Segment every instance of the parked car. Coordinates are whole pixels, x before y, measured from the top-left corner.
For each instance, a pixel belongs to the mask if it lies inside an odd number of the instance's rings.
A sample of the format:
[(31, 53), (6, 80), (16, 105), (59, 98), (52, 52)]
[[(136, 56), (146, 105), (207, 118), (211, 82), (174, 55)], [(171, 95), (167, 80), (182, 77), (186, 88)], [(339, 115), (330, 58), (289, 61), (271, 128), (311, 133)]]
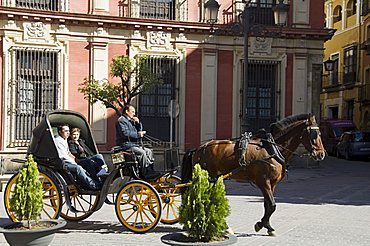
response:
[(352, 120), (332, 119), (325, 119), (327, 120), (322, 120), (320, 121), (320, 125), (321, 137), (325, 148), (329, 155), (335, 155), (336, 153), (336, 147), (339, 142), (341, 135), (345, 132), (349, 132), (354, 130), (358, 130), (356, 126)]
[(353, 131), (351, 132), (347, 132), (343, 133), (340, 139), (340, 141), (337, 145), (336, 149), (336, 153), (338, 158), (343, 157), (345, 157), (345, 159), (349, 159), (359, 157), (370, 157), (370, 132), (357, 131)]

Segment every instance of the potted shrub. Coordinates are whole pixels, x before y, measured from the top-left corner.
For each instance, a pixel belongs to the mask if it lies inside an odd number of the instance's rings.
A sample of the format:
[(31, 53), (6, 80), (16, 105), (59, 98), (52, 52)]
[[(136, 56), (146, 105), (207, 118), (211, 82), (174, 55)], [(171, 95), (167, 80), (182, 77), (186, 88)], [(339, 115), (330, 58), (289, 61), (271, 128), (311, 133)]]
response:
[(28, 155), (26, 161), (19, 171), (16, 182), (13, 194), (10, 200), (10, 208), (19, 222), (14, 222), (6, 226), (0, 230), (4, 235), (5, 238), (10, 245), (49, 245), (54, 236), (54, 232), (66, 225), (66, 221), (52, 220), (40, 220), (43, 207), (43, 188), (39, 178), (39, 173), (36, 162), (34, 160), (32, 155)]
[(179, 223), (182, 224), (186, 234), (180, 233), (174, 234), (170, 236), (166, 235), (161, 239), (165, 243), (175, 245), (183, 245), (188, 243), (192, 245), (198, 242), (202, 245), (209, 243), (213, 245), (217, 245), (219, 244), (226, 245), (235, 243), (237, 239), (235, 236), (227, 234), (228, 226), (226, 222), (226, 218), (230, 213), (230, 209), (228, 201), (225, 195), (225, 188), (222, 177), (220, 178), (214, 183), (210, 183), (208, 177), (208, 171), (201, 169), (199, 164), (195, 165), (191, 184), (182, 197), (182, 203), (179, 209)]

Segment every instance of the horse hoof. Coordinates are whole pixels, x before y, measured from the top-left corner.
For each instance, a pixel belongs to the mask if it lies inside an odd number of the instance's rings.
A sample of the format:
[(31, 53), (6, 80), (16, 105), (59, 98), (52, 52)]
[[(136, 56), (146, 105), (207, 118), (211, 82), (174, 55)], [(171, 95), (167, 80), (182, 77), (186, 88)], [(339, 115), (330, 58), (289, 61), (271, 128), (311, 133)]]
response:
[(268, 235), (271, 236), (275, 236), (277, 235), (273, 232), (275, 231), (268, 231)]
[(254, 227), (255, 231), (258, 232), (260, 231), (262, 227), (259, 226), (257, 222)]

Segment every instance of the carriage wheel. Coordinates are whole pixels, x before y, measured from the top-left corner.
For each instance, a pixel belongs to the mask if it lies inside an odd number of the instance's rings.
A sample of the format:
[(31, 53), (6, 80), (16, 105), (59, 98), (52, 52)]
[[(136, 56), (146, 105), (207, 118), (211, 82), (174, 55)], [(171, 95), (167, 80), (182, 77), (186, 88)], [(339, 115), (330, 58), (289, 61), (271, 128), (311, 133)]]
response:
[(165, 224), (174, 224), (178, 222), (179, 218), (178, 211), (181, 204), (181, 196), (179, 188), (176, 187), (176, 185), (181, 183), (181, 179), (179, 177), (175, 176), (171, 176), (166, 178), (165, 177), (161, 178), (160, 182), (166, 187), (167, 185), (167, 188), (160, 188), (158, 191), (160, 195), (162, 203), (162, 215), (161, 222)]
[(134, 180), (129, 182), (121, 189), (117, 195), (115, 208), (116, 214), (121, 223), (129, 230), (133, 232), (140, 233), (144, 233), (154, 229), (159, 222), (161, 217), (161, 200), (159, 195), (157, 191), (147, 182), (138, 180)]
[(92, 215), (95, 210), (100, 198), (100, 193), (94, 194), (79, 194), (77, 190), (74, 186), (70, 186), (72, 187), (69, 187), (69, 192), (72, 206), (80, 212), (72, 212), (67, 205), (64, 198), (64, 204), (63, 202), (62, 210), (60, 216), (66, 220), (69, 221), (80, 221), (85, 219)]
[[(62, 206), (61, 201), (62, 198), (60, 189), (57, 183), (55, 178), (51, 175), (41, 171), (39, 171), (39, 179), (42, 185), (43, 191), (43, 209), (41, 215), (41, 219), (57, 219), (60, 214)], [(12, 176), (7, 185), (4, 193), (4, 197), (5, 209), (10, 219), (15, 222), (17, 219), (15, 215), (10, 208), (10, 200), (13, 194), (18, 173), (17, 173)]]

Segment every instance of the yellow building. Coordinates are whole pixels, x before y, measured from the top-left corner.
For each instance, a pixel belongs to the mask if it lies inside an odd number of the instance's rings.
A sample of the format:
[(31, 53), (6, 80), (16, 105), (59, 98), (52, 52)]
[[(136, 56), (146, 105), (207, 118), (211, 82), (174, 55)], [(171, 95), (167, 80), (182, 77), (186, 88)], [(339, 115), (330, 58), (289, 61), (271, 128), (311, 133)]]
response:
[(333, 71), (324, 71), (322, 78), (322, 89), (320, 97), (321, 107), (321, 118), (346, 119), (352, 119), (359, 128), (369, 128), (369, 104), (365, 98), (370, 99), (370, 93), (366, 93), (366, 81), (370, 81), (370, 58), (368, 58), (366, 53), (367, 27), (370, 23), (368, 16), (368, 0), (325, 0), (326, 27), (336, 29), (334, 36), (324, 44), (325, 49), (324, 56), (324, 61), (330, 60), (333, 61)]
[(363, 68), (361, 71), (362, 82), (363, 80), (360, 99), (361, 121), (360, 127), (363, 129), (370, 130), (370, 2), (367, 0), (364, 1), (362, 6), (363, 24), (361, 30), (361, 41), (362, 39), (361, 48), (362, 60), (361, 67)]

